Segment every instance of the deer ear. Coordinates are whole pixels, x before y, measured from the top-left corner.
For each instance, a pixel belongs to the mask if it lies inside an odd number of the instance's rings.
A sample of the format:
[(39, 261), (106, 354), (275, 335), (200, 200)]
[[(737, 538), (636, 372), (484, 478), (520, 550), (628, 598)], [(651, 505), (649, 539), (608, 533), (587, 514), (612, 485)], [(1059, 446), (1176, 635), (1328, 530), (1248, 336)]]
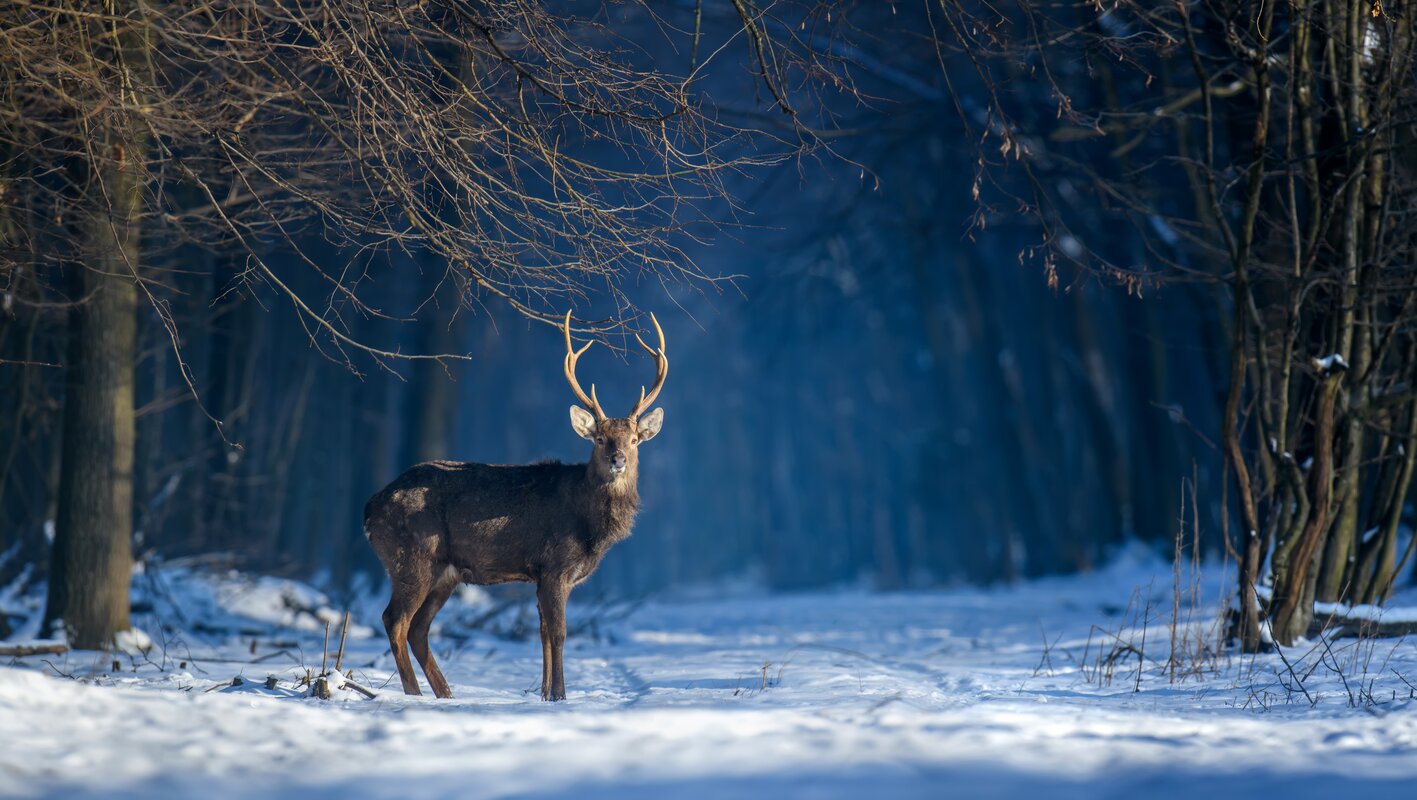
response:
[(576, 433), (583, 438), (593, 440), (597, 434), (597, 426), (594, 417), (584, 409), (579, 406), (573, 405), (570, 409), (571, 426)]
[(637, 432), (641, 442), (647, 441), (659, 433), (662, 427), (664, 416), (663, 408), (656, 408), (638, 420), (638, 428)]

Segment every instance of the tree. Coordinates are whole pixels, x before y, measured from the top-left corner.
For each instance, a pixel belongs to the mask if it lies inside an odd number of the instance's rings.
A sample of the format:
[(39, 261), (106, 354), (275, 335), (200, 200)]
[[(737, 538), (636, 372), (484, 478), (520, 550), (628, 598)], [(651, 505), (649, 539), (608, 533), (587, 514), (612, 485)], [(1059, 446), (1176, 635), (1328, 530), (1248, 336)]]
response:
[[(45, 629), (61, 621), (71, 644), (94, 649), (112, 644), (115, 634), (130, 627), (128, 586), (131, 567), (132, 479), (134, 459), (134, 374), (140, 227), (146, 142), (143, 130), (128, 113), (99, 113), (90, 118), (85, 138), (74, 141), (70, 183), (90, 212), (77, 218), (78, 262), (66, 266), (71, 284), (70, 326), (56, 525)], [(81, 23), (81, 32), (94, 39), (91, 80), (120, 88), (108, 99), (122, 105), (139, 106), (149, 54), (147, 32), (138, 28), (116, 31)]]

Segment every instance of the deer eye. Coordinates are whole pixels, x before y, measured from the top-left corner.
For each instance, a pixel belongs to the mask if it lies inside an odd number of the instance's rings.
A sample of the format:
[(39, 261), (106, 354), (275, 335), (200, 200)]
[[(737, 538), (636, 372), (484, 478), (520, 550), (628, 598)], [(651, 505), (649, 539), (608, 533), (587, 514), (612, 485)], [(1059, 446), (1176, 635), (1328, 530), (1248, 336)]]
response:
[(594, 442), (598, 445), (603, 445), (607, 442), (604, 436), (596, 436)]

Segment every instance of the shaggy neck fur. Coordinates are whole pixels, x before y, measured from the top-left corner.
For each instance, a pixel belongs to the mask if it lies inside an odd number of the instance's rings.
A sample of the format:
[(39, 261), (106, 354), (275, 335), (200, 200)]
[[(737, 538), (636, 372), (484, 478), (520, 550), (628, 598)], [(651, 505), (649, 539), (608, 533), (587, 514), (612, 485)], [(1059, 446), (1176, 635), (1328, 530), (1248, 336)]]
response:
[(637, 465), (631, 464), (619, 475), (611, 476), (602, 472), (595, 464), (587, 464), (585, 508), (591, 534), (592, 546), (602, 552), (630, 535), (639, 504), (639, 496), (637, 490)]

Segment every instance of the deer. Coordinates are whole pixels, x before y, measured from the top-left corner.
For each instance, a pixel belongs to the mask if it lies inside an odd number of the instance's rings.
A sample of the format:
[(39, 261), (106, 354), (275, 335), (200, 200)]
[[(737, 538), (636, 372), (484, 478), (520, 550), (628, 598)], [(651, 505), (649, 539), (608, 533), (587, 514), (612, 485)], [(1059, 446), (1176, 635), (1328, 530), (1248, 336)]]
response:
[(569, 464), (549, 461), (525, 465), (495, 465), (446, 461), (428, 461), (408, 469), (365, 503), (365, 534), (389, 576), (393, 590), (382, 617), (404, 693), (422, 694), (408, 654), (411, 648), (436, 698), (452, 698), (452, 692), (429, 647), (429, 631), (434, 618), (460, 584), (489, 585), (511, 582), (535, 583), (542, 650), (541, 700), (565, 700), (563, 649), (566, 633), (566, 606), (571, 590), (591, 576), (612, 546), (630, 536), (638, 509), (638, 447), (660, 433), (665, 415), (661, 407), (645, 413), (658, 397), (669, 372), (663, 331), (653, 313), (649, 316), (660, 342), (652, 349), (636, 334), (635, 339), (656, 361), (656, 374), (652, 389), (644, 390), (626, 418), (609, 418), (602, 409), (593, 383), (587, 395), (576, 377), (577, 362), (596, 340), (575, 349), (569, 310), (561, 326), (565, 341), (564, 374), (579, 404), (569, 406), (572, 431), (593, 444), (588, 463)]

